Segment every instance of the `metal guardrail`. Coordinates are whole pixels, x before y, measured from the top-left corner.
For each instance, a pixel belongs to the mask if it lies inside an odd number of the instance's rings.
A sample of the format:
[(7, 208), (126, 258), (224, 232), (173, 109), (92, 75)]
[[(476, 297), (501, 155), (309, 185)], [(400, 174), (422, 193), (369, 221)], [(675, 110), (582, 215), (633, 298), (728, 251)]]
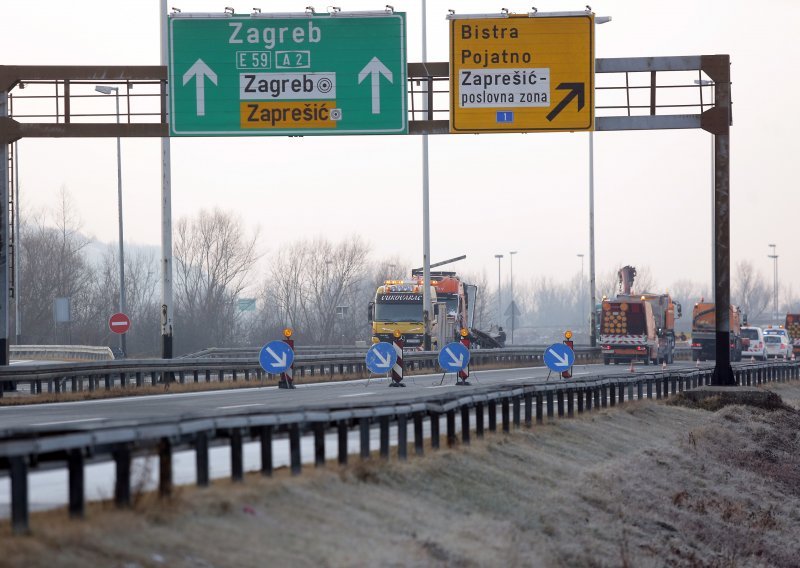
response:
[[(152, 386), (174, 381), (179, 383), (216, 381), (261, 380), (276, 376), (267, 373), (260, 367), (257, 354), (247, 357), (188, 359), (170, 359), (122, 360), (59, 364), (29, 364), (0, 368), (0, 381), (8, 390), (15, 391), (22, 386), (27, 386), (30, 394), (78, 392), (106, 389)], [(348, 353), (330, 354), (297, 354), (294, 364), (294, 376), (337, 376), (354, 375), (362, 377), (370, 376), (364, 360), (365, 350)], [(523, 364), (541, 362), (545, 347), (527, 347), (525, 348), (479, 349), (471, 351), (470, 367), (475, 368), (485, 365)], [(438, 365), (438, 351), (409, 351), (404, 354), (404, 362), (410, 371), (427, 369), (434, 371)], [(576, 359), (586, 361), (599, 356), (599, 348), (575, 348)]]
[(11, 345), (9, 349), (11, 357), (17, 359), (74, 360), (113, 360), (114, 356), (112, 350), (106, 346), (55, 345)]
[[(69, 500), (68, 510), (71, 517), (83, 517), (85, 512), (84, 467), (89, 457), (95, 461), (114, 461), (116, 469), (115, 504), (120, 507), (131, 506), (131, 465), (134, 454), (157, 454), (159, 458), (159, 495), (170, 496), (173, 487), (172, 454), (178, 449), (192, 449), (196, 456), (197, 483), (200, 487), (209, 485), (209, 445), (230, 444), (232, 480), (240, 483), (244, 478), (243, 445), (247, 439), (261, 443), (261, 474), (271, 475), (273, 470), (273, 438), (278, 435), (288, 436), (290, 469), (293, 476), (302, 473), (300, 442), (302, 434), (314, 434), (315, 467), (325, 466), (325, 433), (334, 429), (338, 436), (338, 464), (347, 464), (349, 457), (348, 432), (358, 428), (360, 459), (371, 459), (370, 430), (374, 424), (379, 428), (379, 457), (389, 459), (390, 426), (394, 424), (398, 430), (397, 459), (406, 460), (408, 456), (408, 424), (413, 422), (413, 443), (416, 456), (424, 453), (424, 420), (429, 421), (431, 446), (436, 451), (440, 446), (440, 417), (446, 416), (446, 439), (449, 446), (456, 442), (456, 415), (460, 414), (461, 442), (469, 445), (473, 431), (480, 439), (486, 430), (497, 431), (499, 404), (502, 432), (530, 425), (557, 417), (562, 418), (643, 398), (660, 399), (710, 383), (713, 369), (690, 369), (646, 375), (598, 377), (546, 384), (476, 387), (463, 395), (455, 393), (430, 395), (418, 403), (350, 406), (340, 403), (323, 410), (298, 408), (290, 411), (248, 413), (222, 417), (212, 414), (197, 417), (89, 430), (19, 429), (6, 435), (0, 445), (0, 473), (9, 473), (11, 480), (11, 524), (14, 535), (29, 533), (28, 488), (29, 468), (49, 463), (68, 470)], [(734, 366), (734, 376), (739, 386), (800, 379), (800, 363), (792, 361), (766, 364), (739, 364)], [(473, 410), (475, 415), (474, 430), (471, 424)]]

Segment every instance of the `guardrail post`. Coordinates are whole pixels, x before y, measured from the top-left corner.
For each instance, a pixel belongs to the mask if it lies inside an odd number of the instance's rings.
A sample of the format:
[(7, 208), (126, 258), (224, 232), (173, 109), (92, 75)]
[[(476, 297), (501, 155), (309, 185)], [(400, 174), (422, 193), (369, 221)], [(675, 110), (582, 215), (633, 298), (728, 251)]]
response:
[[(407, 415), (401, 412), (401, 413), (397, 415), (398, 441), (398, 459), (401, 461), (407, 461), (407, 456), (408, 443), (407, 436), (408, 431), (407, 424)], [(363, 439), (363, 429), (362, 431), (362, 441)]]
[(209, 484), (209, 445), (207, 432), (197, 432), (195, 439), (196, 469), (197, 485), (200, 487), (207, 487)]
[(567, 398), (567, 415), (570, 419), (574, 417), (574, 392), (572, 389), (568, 389), (566, 394)]
[[(605, 404), (601, 404), (601, 394), (603, 390), (601, 387), (595, 386), (593, 389), (593, 403), (595, 411), (600, 409), (600, 408), (605, 406)], [(604, 396), (602, 400), (605, 400)]]
[(634, 399), (633, 392), (633, 384), (634, 383), (630, 382), (627, 385), (627, 398), (629, 402), (633, 400)]
[(558, 417), (561, 418), (564, 416), (564, 393), (561, 389), (556, 393), (557, 411)]
[(531, 428), (533, 419), (532, 414), (533, 398), (533, 394), (529, 392), (524, 394), (524, 402), (525, 426)]
[(337, 423), (338, 445), (337, 443), (338, 457), (338, 463), (341, 465), (346, 465), (348, 461), (348, 426), (346, 420), (341, 420)]
[(104, 382), (105, 390), (111, 390), (112, 388), (111, 374), (109, 373), (105, 373), (104, 376)]
[(440, 448), (440, 414), (437, 412), (430, 412), (429, 415), (431, 435), (431, 443), (432, 449), (437, 450)]
[(173, 482), (172, 455), (172, 444), (169, 438), (163, 437), (159, 443), (159, 496), (162, 498), (168, 497), (172, 494)]
[(380, 457), (385, 460), (389, 460), (390, 442), (390, 418), (387, 414), (378, 418), (379, 424), (379, 442), (380, 446), (379, 453)]
[(449, 448), (455, 445), (455, 411), (452, 409), (446, 412), (446, 430), (447, 444)]
[(193, 381), (194, 383), (198, 383), (199, 381), (199, 369), (198, 371), (197, 369), (193, 371)]
[(648, 400), (652, 398), (653, 394), (652, 383), (652, 379), (648, 378), (647, 380), (646, 378), (647, 390), (647, 396)]
[(661, 399), (662, 397), (662, 385), (660, 380), (654, 379), (655, 384), (656, 388), (656, 399)]
[(316, 422), (313, 427), (314, 429), (315, 455), (315, 467), (325, 467), (325, 424), (321, 422)]
[(484, 403), (481, 401), (475, 403), (476, 429), (476, 436), (479, 440), (484, 437)]
[[(78, 392), (80, 389), (82, 392), (82, 379), (79, 384), (79, 381), (77, 377), (73, 377), (71, 380), (71, 388), (72, 392)], [(79, 389), (79, 385), (80, 383), (80, 387)]]
[(584, 411), (584, 394), (583, 389), (578, 388), (580, 389), (576, 389), (575, 394), (577, 402), (577, 410), (578, 414), (582, 414)]
[(261, 467), (261, 472), (263, 476), (271, 476), (273, 471), (272, 446), (273, 426), (269, 425), (264, 425), (259, 428), (260, 447)]
[(230, 432), (231, 468), (231, 478), (233, 482), (243, 482), (243, 448), (242, 433), (240, 428), (233, 428)]
[(115, 503), (118, 508), (125, 508), (131, 506), (131, 496), (130, 487), (131, 481), (130, 477), (131, 457), (131, 452), (129, 447), (124, 445), (117, 448), (114, 452), (114, 458), (116, 467), (115, 490)]
[(461, 418), (462, 440), (463, 445), (470, 445), (470, 407), (465, 404), (461, 406)]
[(536, 423), (541, 425), (543, 422), (543, 392), (536, 392)]
[(84, 493), (85, 489), (84, 474), (84, 458), (82, 449), (74, 449), (69, 451), (67, 460), (68, 464), (68, 470), (69, 516), (72, 518), (83, 518), (85, 513), (85, 498)]
[(28, 468), (27, 457), (21, 456), (10, 457), (11, 497), (11, 521), (13, 534), (18, 535), (27, 534), (29, 530), (28, 481)]
[(423, 425), (424, 413), (419, 411), (414, 413), (413, 419), (414, 421), (414, 434), (415, 454), (421, 457), (424, 453), (424, 440)]
[(496, 399), (490, 399), (488, 402), (489, 417), (488, 424), (490, 432), (496, 432), (497, 428), (496, 427)]
[(142, 372), (138, 371), (135, 374), (135, 382), (137, 387), (142, 387), (143, 385), (143, 381)]
[(212, 382), (211, 381), (211, 373), (210, 369), (207, 369), (205, 372), (205, 381), (208, 383)]
[(179, 383), (181, 384), (185, 384), (185, 372), (182, 370), (180, 370), (178, 374), (179, 376)]
[(295, 476), (299, 475), (302, 469), (300, 439), (299, 423), (294, 423), (289, 426), (290, 456), (291, 475)]
[(502, 428), (504, 433), (508, 433), (510, 430), (509, 401), (508, 397), (504, 397), (501, 402), (502, 414)]
[(512, 414), (513, 424), (516, 429), (520, 428), (521, 422), (521, 396), (514, 396), (512, 399)]
[[(363, 460), (368, 460), (370, 456), (370, 421), (369, 417), (363, 417), (359, 419), (360, 435), (360, 458)], [(400, 431), (398, 431), (398, 451), (400, 448)], [(398, 416), (398, 428), (400, 424), (400, 416)]]
[(603, 387), (603, 398), (606, 399), (607, 397), (609, 406), (614, 407), (616, 404), (616, 389), (614, 384), (610, 384)]
[(584, 390), (585, 400), (585, 408), (587, 412), (591, 411), (593, 407), (593, 388), (589, 387)]
[(636, 384), (637, 390), (637, 399), (642, 401), (643, 397), (643, 381), (641, 380), (637, 380)]
[(548, 419), (553, 419), (554, 413), (553, 392), (549, 390), (546, 393), (546, 403), (547, 415)]

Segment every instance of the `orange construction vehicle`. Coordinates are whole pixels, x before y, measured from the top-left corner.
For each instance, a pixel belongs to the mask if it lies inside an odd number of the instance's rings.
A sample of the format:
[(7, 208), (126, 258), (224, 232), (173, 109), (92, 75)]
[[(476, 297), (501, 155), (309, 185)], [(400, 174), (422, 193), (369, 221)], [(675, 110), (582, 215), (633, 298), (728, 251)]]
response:
[[(716, 328), (715, 303), (706, 303), (702, 300), (695, 304), (693, 311), (692, 330), (692, 350), (693, 360), (716, 360)], [(741, 361), (743, 349), (739, 308), (731, 305), (729, 318), (730, 328), (730, 344), (731, 361)]]
[(787, 331), (792, 348), (792, 352), (796, 357), (800, 357), (800, 314), (786, 314), (785, 327)]
[(614, 301), (604, 300), (601, 306), (600, 327), (601, 345), (604, 361), (607, 365), (611, 360), (630, 359), (640, 359), (646, 363), (673, 363), (675, 347), (675, 319), (681, 317), (681, 305), (673, 301), (669, 294), (643, 293), (632, 293), (636, 272), (635, 267), (625, 266), (618, 273), (620, 292)]

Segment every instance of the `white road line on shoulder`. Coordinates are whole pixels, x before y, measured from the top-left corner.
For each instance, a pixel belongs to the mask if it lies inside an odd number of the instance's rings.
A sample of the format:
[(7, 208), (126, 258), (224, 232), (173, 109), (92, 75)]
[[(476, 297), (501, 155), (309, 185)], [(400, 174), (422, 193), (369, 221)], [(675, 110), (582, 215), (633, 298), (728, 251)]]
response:
[(90, 418), (67, 420), (38, 423), (31, 424), (31, 426), (45, 426), (66, 424), (79, 423), (91, 422), (96, 421), (105, 420), (105, 418), (100, 417), (98, 418)]
[(234, 405), (218, 407), (216, 409), (220, 410), (240, 408), (258, 406), (264, 406), (264, 404), (260, 403), (249, 403), (251, 404), (246, 404)]
[(451, 388), (455, 386), (456, 385), (432, 385), (434, 386), (430, 386), (424, 387), (430, 389), (447, 388)]
[(360, 393), (354, 393), (350, 394), (340, 395), (339, 398), (347, 398), (354, 397), (367, 396), (372, 395), (378, 393), (372, 392), (362, 392)]

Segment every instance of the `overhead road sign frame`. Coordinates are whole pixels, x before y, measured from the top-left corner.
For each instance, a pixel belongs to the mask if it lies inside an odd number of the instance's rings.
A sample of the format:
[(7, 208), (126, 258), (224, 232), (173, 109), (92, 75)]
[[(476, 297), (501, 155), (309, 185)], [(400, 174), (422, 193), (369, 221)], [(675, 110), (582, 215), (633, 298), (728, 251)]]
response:
[(405, 12), (383, 11), (346, 12), (338, 11), (322, 14), (312, 12), (238, 15), (228, 13), (204, 14), (172, 13), (168, 23), (168, 49), (169, 123), (171, 136), (285, 136), (379, 134), (408, 134), (406, 27)]
[(518, 14), (447, 15), (450, 25), (450, 133), (590, 131), (594, 129), (594, 75), (595, 69), (594, 36), (595, 16), (591, 11)]

